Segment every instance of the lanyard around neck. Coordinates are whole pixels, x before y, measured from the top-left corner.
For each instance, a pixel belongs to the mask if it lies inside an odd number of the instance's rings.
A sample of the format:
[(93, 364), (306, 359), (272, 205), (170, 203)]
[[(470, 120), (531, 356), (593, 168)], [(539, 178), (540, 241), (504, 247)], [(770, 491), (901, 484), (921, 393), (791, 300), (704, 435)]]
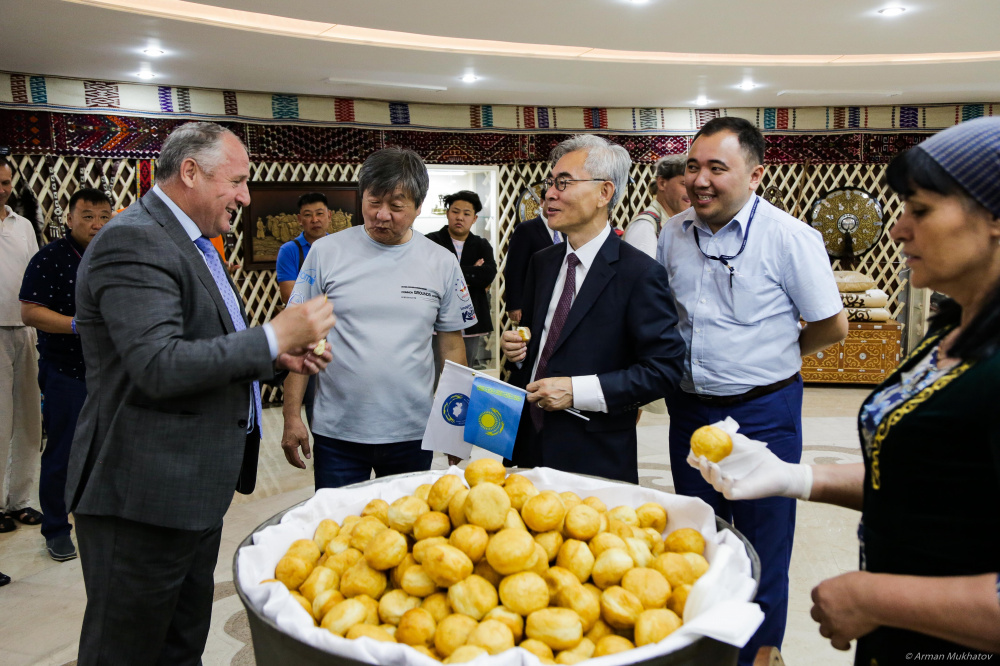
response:
[(744, 250), (748, 240), (751, 225), (761, 198), (757, 197), (751, 210), (743, 240), (739, 251), (733, 255), (725, 255), (715, 256), (707, 254), (700, 246), (700, 238), (698, 228), (694, 227), (694, 235), (698, 248), (705, 257), (710, 260), (716, 260), (723, 264), (730, 271), (729, 278), (731, 289), (733, 285), (733, 278), (735, 274), (735, 269), (727, 262), (738, 257)]

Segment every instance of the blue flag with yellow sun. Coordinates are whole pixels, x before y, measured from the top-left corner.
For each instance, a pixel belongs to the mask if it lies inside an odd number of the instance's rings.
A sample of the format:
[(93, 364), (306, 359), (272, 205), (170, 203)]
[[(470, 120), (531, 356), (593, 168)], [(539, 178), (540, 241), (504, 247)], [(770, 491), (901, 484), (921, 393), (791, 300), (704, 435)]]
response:
[(464, 441), (511, 459), (525, 396), (524, 393), (500, 382), (494, 381), (486, 377), (478, 376), (474, 379), (468, 405), (464, 434)]

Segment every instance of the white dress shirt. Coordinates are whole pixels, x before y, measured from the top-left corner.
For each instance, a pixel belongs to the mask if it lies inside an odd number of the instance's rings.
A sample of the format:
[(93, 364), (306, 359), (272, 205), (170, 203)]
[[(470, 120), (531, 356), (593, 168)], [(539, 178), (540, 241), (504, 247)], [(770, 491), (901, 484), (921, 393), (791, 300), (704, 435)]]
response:
[[(597, 375), (571, 377), (573, 394), (573, 406), (578, 409), (606, 413), (608, 409)], [(589, 269), (601, 248), (611, 233), (611, 227), (607, 224), (597, 236), (579, 248), (573, 249), (570, 243), (566, 242), (566, 256), (571, 252), (577, 255), (580, 263), (576, 266), (574, 299), (581, 289)], [(531, 375), (531, 381), (534, 381), (539, 361), (547, 339), (552, 320), (566, 281), (567, 264), (564, 256), (555, 284), (548, 308), (539, 342), (539, 353), (535, 360)]]

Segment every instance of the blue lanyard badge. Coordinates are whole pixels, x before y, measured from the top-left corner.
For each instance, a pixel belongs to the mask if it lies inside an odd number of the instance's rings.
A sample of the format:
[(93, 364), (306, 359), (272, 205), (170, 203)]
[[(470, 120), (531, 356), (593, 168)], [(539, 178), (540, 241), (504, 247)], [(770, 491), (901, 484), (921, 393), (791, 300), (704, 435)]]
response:
[(728, 262), (739, 256), (745, 249), (748, 239), (751, 225), (761, 198), (757, 197), (751, 210), (743, 240), (739, 251), (734, 255), (725, 255), (715, 256), (707, 254), (700, 246), (700, 237), (697, 227), (693, 228), (695, 240), (699, 250), (707, 259), (718, 261), (729, 270), (729, 276), (730, 288), (733, 288), (733, 278), (735, 274), (735, 269)]

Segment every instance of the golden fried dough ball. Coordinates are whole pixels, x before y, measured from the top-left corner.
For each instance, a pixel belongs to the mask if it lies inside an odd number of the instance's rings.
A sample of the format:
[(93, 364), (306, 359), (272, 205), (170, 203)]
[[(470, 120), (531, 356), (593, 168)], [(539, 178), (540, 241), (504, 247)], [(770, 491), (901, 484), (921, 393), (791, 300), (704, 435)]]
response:
[(641, 529), (646, 535), (646, 539), (650, 547), (651, 553), (655, 557), (665, 552), (665, 545), (662, 538), (662, 534), (655, 529), (647, 527)]
[(404, 613), (411, 609), (421, 607), (421, 599), (407, 594), (404, 590), (396, 589), (388, 592), (383, 595), (379, 601), (378, 606), (378, 614), (382, 623), (394, 625), (398, 625), (400, 619)]
[(448, 507), (448, 514), (454, 529), (467, 523), (464, 509), (465, 501), (470, 491), (463, 488), (453, 495)]
[(549, 591), (550, 604), (556, 604), (559, 592), (565, 587), (579, 585), (579, 580), (575, 574), (564, 568), (557, 566), (552, 566), (542, 576), (546, 583)]
[(654, 559), (649, 547), (645, 540), (633, 537), (625, 539), (627, 551), (634, 561), (636, 566), (641, 567), (648, 566), (653, 559)]
[(385, 500), (376, 498), (370, 501), (363, 509), (360, 515), (362, 518), (372, 516), (376, 518), (387, 527), (389, 526), (388, 519), (388, 514), (389, 504)]
[(326, 547), (330, 540), (337, 536), (340, 530), (339, 524), (335, 521), (331, 519), (324, 519), (319, 524), (314, 533), (313, 540), (321, 552), (325, 552)]
[[(337, 573), (342, 577), (344, 572), (358, 562), (363, 559), (363, 552), (353, 548), (348, 548), (344, 550), (328, 557), (324, 564), (325, 567), (330, 569)], [(331, 544), (342, 536), (343, 531), (340, 536), (336, 537)]]
[(603, 637), (597, 641), (592, 657), (599, 657), (617, 653), (632, 649), (636, 646), (627, 639), (617, 635), (611, 634)]
[[(584, 636), (576, 647), (560, 652), (560, 655), (564, 654), (568, 655), (573, 654), (582, 656), (588, 659), (592, 657), (595, 651), (595, 643)], [(557, 663), (560, 663), (557, 657)]]
[(438, 591), (437, 586), (423, 568), (422, 565), (416, 564), (410, 566), (404, 571), (400, 577), (400, 588), (407, 592), (408, 594), (422, 598), (426, 597)]
[(312, 571), (305, 581), (299, 586), (299, 592), (311, 602), (315, 599), (317, 595), (329, 589), (337, 589), (339, 585), (339, 577), (337, 573), (325, 567), (317, 566)]
[(616, 635), (613, 628), (602, 619), (598, 618), (591, 630), (586, 633), (586, 637), (599, 646), (602, 638), (612, 635)]
[(701, 577), (709, 568), (709, 564), (703, 555), (691, 552), (682, 553), (682, 556), (688, 561), (692, 568), (695, 580)]
[(603, 591), (601, 598), (601, 607), (602, 617), (612, 628), (621, 629), (632, 628), (644, 609), (640, 600), (632, 593), (619, 586), (613, 586)]
[(632, 537), (644, 541), (652, 552), (654, 546), (654, 542), (658, 541), (662, 543), (662, 535), (653, 536), (652, 531), (647, 531), (646, 529), (637, 527), (632, 527)]
[(681, 618), (671, 610), (662, 609), (649, 609), (641, 613), (635, 625), (635, 641), (636, 647), (658, 642), (679, 628), (682, 624)]
[(596, 510), (600, 513), (605, 513), (607, 510), (607, 506), (601, 499), (594, 496), (588, 496), (582, 500), (582, 503), (587, 505)]
[(401, 562), (400, 564), (393, 568), (390, 574), (390, 578), (392, 585), (396, 588), (400, 588), (402, 575), (408, 567), (418, 563), (416, 562), (411, 553), (408, 553)]
[(378, 601), (366, 594), (362, 594), (354, 597), (353, 598), (365, 604), (367, 612), (365, 622), (370, 625), (378, 626), (380, 622), (378, 611), (379, 610)]
[(636, 509), (630, 506), (624, 505), (615, 507), (608, 511), (608, 518), (618, 520), (630, 526), (640, 527), (640, 524)]
[(524, 530), (512, 529), (504, 529), (492, 536), (487, 545), (485, 556), (492, 568), (502, 575), (509, 575), (526, 569), (530, 566), (532, 557), (535, 552), (535, 542), (530, 533)]
[(367, 624), (356, 624), (349, 629), (346, 635), (348, 639), (356, 639), (364, 637), (370, 638), (374, 640), (385, 642), (397, 642), (393, 636), (385, 629)]
[(275, 578), (282, 583), (290, 590), (297, 590), (307, 579), (311, 573), (314, 567), (309, 563), (298, 557), (291, 555), (286, 555), (276, 564), (275, 574)]
[(324, 553), (328, 558), (340, 553), (350, 548), (350, 530), (343, 526), (337, 536), (330, 539), (327, 543)]
[(345, 571), (341, 578), (340, 585), (340, 591), (345, 597), (349, 598), (361, 595), (367, 595), (375, 599), (380, 598), (387, 586), (387, 578), (384, 572), (371, 568), (365, 560), (361, 560)]
[(638, 518), (640, 527), (645, 528), (652, 528), (661, 534), (666, 527), (667, 521), (667, 511), (660, 505), (654, 502), (650, 502), (642, 505), (636, 509), (636, 514)]
[(582, 583), (590, 577), (595, 561), (594, 557), (587, 544), (575, 539), (567, 539), (560, 550), (556, 560), (556, 565), (572, 572), (578, 579)]
[(368, 613), (367, 606), (362, 602), (356, 599), (348, 599), (336, 605), (325, 614), (320, 624), (321, 627), (337, 635), (344, 636), (351, 627), (358, 624), (364, 623)]
[(388, 529), (376, 516), (366, 516), (359, 521), (354, 527), (351, 533), (350, 545), (363, 553), (368, 543), (379, 533)]
[(431, 510), (439, 512), (447, 512), (449, 504), (454, 495), (460, 491), (466, 489), (464, 484), (459, 476), (452, 474), (448, 474), (441, 477), (433, 484), (427, 500)]
[(494, 569), (484, 557), (474, 566), (474, 574), (480, 576), (492, 584), (497, 589), (503, 577), (503, 576)]
[(575, 493), (571, 491), (565, 491), (558, 494), (563, 501), (565, 507), (567, 511), (582, 502), (581, 498)]
[(605, 550), (617, 548), (627, 552), (627, 548), (624, 539), (609, 532), (601, 532), (589, 541), (589, 545), (595, 558), (599, 557)]
[(473, 564), (470, 558), (463, 552), (453, 546), (443, 543), (431, 547), (425, 551), (425, 555), (421, 563), (425, 571), (438, 586), (449, 587), (472, 574)]
[(412, 554), (417, 563), (422, 564), (428, 550), (435, 546), (449, 543), (447, 538), (443, 537), (433, 537), (416, 542), (413, 546)]
[(634, 567), (635, 563), (625, 548), (610, 548), (603, 551), (596, 559), (591, 572), (594, 584), (599, 588), (603, 590), (618, 584), (626, 572)]
[(476, 620), (466, 615), (458, 614), (451, 614), (438, 623), (433, 642), (438, 653), (445, 657), (449, 656), (458, 648), (466, 644), (468, 637), (478, 624)]
[(499, 596), (501, 603), (508, 608), (521, 615), (526, 616), (549, 605), (549, 594), (546, 582), (540, 575), (532, 572), (525, 571), (508, 576), (500, 583)]
[(446, 537), (450, 534), (451, 528), (451, 523), (447, 514), (435, 511), (430, 511), (421, 515), (415, 522), (413, 526), (413, 536), (417, 541), (437, 536)]
[(503, 486), (507, 472), (501, 462), (491, 458), (482, 458), (473, 461), (468, 464), (464, 472), (465, 480), (471, 488), (483, 482), (488, 482), (493, 483), (499, 486)]
[(527, 500), (524, 504), (521, 511), (522, 517), (527, 526), (537, 532), (543, 532), (560, 529), (566, 513), (565, 505), (559, 495), (551, 491), (545, 491)]
[(436, 623), (429, 612), (421, 608), (415, 608), (405, 612), (398, 623), (395, 635), (396, 641), (410, 645), (432, 645), (436, 629)]
[(289, 592), (293, 599), (297, 602), (311, 615), (312, 611), (311, 603), (304, 596), (294, 590)]
[(441, 660), (440, 656), (436, 652), (430, 648), (426, 646), (421, 645), (419, 646), (410, 646), (410, 648), (430, 658), (440, 662)]
[(371, 539), (366, 546), (364, 552), (365, 559), (371, 568), (383, 571), (390, 569), (400, 564), (408, 553), (408, 545), (405, 537), (396, 530), (386, 528)]
[(448, 590), (448, 600), (451, 606), (456, 612), (469, 616), (478, 621), (482, 619), (487, 612), (498, 605), (498, 594), (496, 588), (487, 580), (474, 574), (453, 585)]
[(510, 500), (503, 488), (497, 484), (487, 481), (481, 481), (471, 489), (466, 497), (464, 505), (465, 517), (469, 523), (481, 526), (488, 531), (496, 531), (502, 528), (510, 508)]
[(430, 510), (427, 502), (415, 496), (404, 496), (391, 503), (388, 512), (389, 526), (404, 534), (412, 534), (414, 523), (419, 517)]
[(514, 647), (514, 640), (512, 632), (506, 624), (497, 620), (484, 619), (470, 634), (467, 640), (467, 645), (477, 645), (486, 649), (489, 654), (494, 655)]
[(430, 491), (433, 485), (429, 484), (421, 484), (414, 490), (413, 495), (426, 502), (428, 500)]
[(565, 650), (560, 652), (556, 656), (555, 663), (558, 664), (568, 665), (577, 664), (590, 658), (570, 650)]
[(489, 540), (489, 536), (486, 530), (478, 525), (467, 524), (459, 527), (452, 532), (449, 538), (449, 543), (463, 552), (468, 556), (473, 563), (479, 562), (484, 555)]
[(688, 583), (674, 588), (671, 595), (667, 603), (667, 608), (677, 614), (678, 616), (683, 617), (687, 599), (692, 586)]
[(529, 498), (539, 494), (539, 492), (532, 482), (526, 478), (518, 474), (512, 474), (506, 478), (504, 485), (504, 489), (507, 493), (511, 501), (511, 507), (517, 511), (521, 511), (524, 503)]
[(638, 567), (626, 572), (621, 581), (621, 587), (634, 594), (646, 609), (663, 608), (671, 593), (671, 587), (663, 575), (654, 569)]
[(378, 626), (380, 628), (390, 635), (394, 637), (396, 629), (396, 625), (387, 624), (383, 624)]
[(450, 656), (445, 659), (443, 663), (447, 664), (460, 663), (464, 663), (472, 661), (483, 655), (489, 654), (485, 649), (479, 646), (467, 645), (463, 645), (455, 650)]
[(596, 510), (582, 503), (578, 503), (567, 511), (563, 530), (569, 538), (588, 541), (597, 535), (601, 527), (600, 515)]
[(705, 541), (702, 535), (696, 530), (692, 528), (681, 528), (670, 533), (664, 540), (665, 550), (671, 552), (683, 553), (687, 552), (696, 553), (700, 555), (704, 554)]
[(671, 586), (672, 590), (676, 590), (679, 586), (687, 584), (692, 584), (696, 579), (695, 573), (689, 561), (681, 554), (668, 552), (659, 556), (652, 561), (649, 566), (658, 571), (663, 575)]
[(581, 619), (584, 633), (590, 631), (601, 615), (600, 602), (600, 595), (596, 596), (585, 587), (581, 585), (566, 585), (555, 595), (558, 606), (574, 610)]
[(558, 531), (553, 530), (534, 535), (535, 541), (545, 549), (549, 563), (554, 561), (558, 554), (559, 550), (562, 546), (564, 542), (563, 535)]
[(606, 514), (608, 522), (607, 530), (606, 531), (623, 539), (629, 538), (633, 537), (632, 527), (622, 521), (612, 518), (607, 514)]
[(577, 646), (583, 637), (582, 622), (574, 610), (563, 608), (547, 608), (533, 612), (527, 617), (525, 632), (529, 638), (541, 641), (554, 650), (566, 650)]
[(315, 566), (321, 555), (321, 551), (313, 539), (300, 539), (293, 542), (286, 553), (287, 556), (297, 557), (310, 565)]
[(553, 660), (553, 653), (550, 647), (541, 641), (534, 639), (526, 639), (520, 643), (518, 647), (522, 648), (533, 654), (541, 659)]
[(429, 612), (438, 623), (452, 613), (451, 607), (447, 600), (447, 596), (446, 592), (437, 592), (425, 598), (419, 606)]
[(728, 433), (717, 427), (708, 425), (700, 427), (692, 434), (690, 442), (691, 452), (695, 457), (703, 456), (712, 462), (718, 463), (732, 452), (733, 445), (732, 439)]
[(546, 551), (540, 544), (536, 542), (534, 548), (535, 548), (535, 552), (531, 559), (531, 563), (528, 570), (540, 575), (542, 575), (549, 567), (548, 555)]
[(517, 510), (510, 508), (507, 513), (502, 529), (517, 529), (528, 530)]
[(329, 589), (316, 596), (312, 604), (312, 614), (317, 620), (321, 620), (334, 606), (345, 600), (345, 597), (337, 590), (333, 589)]
[(520, 642), (523, 636), (524, 620), (521, 615), (504, 606), (497, 606), (489, 611), (483, 618), (485, 620), (496, 620), (502, 622), (511, 630), (515, 643)]

